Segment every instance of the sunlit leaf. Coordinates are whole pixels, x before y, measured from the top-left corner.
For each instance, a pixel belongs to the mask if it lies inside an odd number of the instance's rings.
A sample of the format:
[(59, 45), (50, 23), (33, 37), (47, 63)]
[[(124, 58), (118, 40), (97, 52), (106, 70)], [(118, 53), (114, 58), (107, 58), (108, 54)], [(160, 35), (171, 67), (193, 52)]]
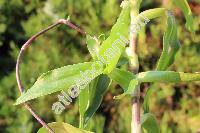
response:
[(182, 72), (166, 71), (149, 71), (145, 72), (142, 72), (136, 75), (136, 78), (141, 82), (170, 82), (174, 83), (181, 82), (198, 81), (200, 80), (200, 73), (186, 73)]
[(192, 14), (192, 12), (187, 1), (188, 0), (173, 0), (176, 6), (180, 8), (184, 14), (184, 15), (186, 19), (186, 27), (189, 31), (194, 32), (194, 23), (193, 25), (194, 22)]
[(100, 52), (98, 58), (98, 59), (106, 64), (106, 68), (104, 71), (104, 73), (108, 73), (112, 71), (112, 70), (116, 65), (120, 57), (122, 52), (124, 51), (125, 47), (128, 42), (129, 29), (130, 17), (130, 10), (129, 3), (128, 1), (124, 1), (122, 5), (122, 10), (117, 21), (113, 27), (112, 28), (110, 34), (110, 36), (104, 41), (103, 42), (100, 48)]
[[(115, 99), (120, 99), (126, 95), (129, 94), (133, 94), (133, 93), (136, 88), (140, 83), (149, 82), (170, 82), (174, 83), (181, 82), (195, 81), (199, 81), (200, 79), (200, 73), (186, 73), (182, 72), (166, 71), (150, 71), (138, 73), (136, 76), (132, 76), (131, 74), (126, 71), (125, 71), (118, 69), (113, 69), (116, 70), (110, 73), (110, 77), (114, 80), (118, 82), (118, 84), (124, 87), (127, 87), (128, 84), (128, 89), (124, 89), (124, 93), (120, 95), (115, 97)], [(127, 81), (125, 77), (129, 77)], [(146, 113), (146, 110), (145, 111)]]
[[(163, 50), (159, 60), (158, 61), (156, 70), (161, 71), (166, 70), (169, 66), (173, 64), (175, 57), (175, 56), (178, 51), (180, 47), (180, 43), (177, 36), (177, 27), (174, 16), (173, 15), (170, 11), (166, 11), (167, 19), (167, 28), (165, 34), (164, 32), (163, 43)], [(153, 91), (153, 87), (148, 88), (148, 89), (144, 98), (143, 109), (144, 107), (144, 112), (148, 112), (149, 110), (149, 106), (148, 106), (150, 98), (151, 95)]]
[(137, 17), (145, 16), (146, 17), (149, 19), (152, 19), (160, 17), (165, 15), (166, 9), (164, 8), (155, 8), (153, 9), (149, 9), (142, 12), (136, 17), (136, 21), (137, 19)]
[[(86, 63), (82, 63), (71, 65), (70, 65), (56, 69), (50, 71), (41, 75), (30, 89), (28, 89), (28, 91), (22, 94), (17, 100), (16, 105), (27, 101), (32, 99), (46, 95), (59, 91), (64, 90), (71, 89), (75, 87), (79, 87), (78, 88), (82, 85), (86, 85), (87, 84), (96, 77), (101, 74), (103, 70), (103, 66), (98, 63), (100, 62), (88, 62)], [(77, 85), (78, 83), (79, 85), (79, 86)]]
[(99, 52), (100, 44), (100, 43), (96, 37), (93, 37), (89, 35), (86, 36), (86, 41), (87, 47), (93, 59), (97, 59), (97, 56)]
[[(93, 133), (85, 130), (84, 130), (74, 127), (71, 125), (66, 123), (60, 122), (55, 122), (47, 124), (52, 128), (55, 133)], [(39, 133), (48, 133), (47, 129), (46, 129), (43, 127), (39, 129), (38, 132)]]
[(175, 56), (180, 47), (180, 43), (177, 36), (177, 27), (174, 16), (169, 12), (168, 11), (167, 29), (165, 33), (164, 32), (163, 43), (163, 50), (160, 58), (158, 62), (158, 64), (156, 70), (166, 70), (174, 61)]

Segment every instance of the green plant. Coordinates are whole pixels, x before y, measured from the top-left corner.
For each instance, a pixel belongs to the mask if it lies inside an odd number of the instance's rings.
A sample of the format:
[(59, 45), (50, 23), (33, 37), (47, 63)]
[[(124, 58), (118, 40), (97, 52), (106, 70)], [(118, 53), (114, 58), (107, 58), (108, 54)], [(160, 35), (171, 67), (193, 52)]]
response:
[[(90, 62), (77, 64), (56, 69), (48, 72), (39, 77), (35, 83), (27, 92), (23, 93), (19, 77), (19, 60), (23, 51), (27, 48), (34, 39), (38, 36), (55, 26), (62, 23), (66, 24), (85, 35), (85, 33), (66, 20), (61, 20), (57, 23), (44, 30), (29, 40), (22, 48), (18, 59), (17, 68), (17, 77), (19, 88), (23, 95), (17, 100), (16, 104), (24, 103), (25, 105), (46, 128), (53, 132), (31, 109), (26, 102), (32, 99), (66, 89), (67, 87), (71, 92), (74, 85), (79, 87), (81, 91), (76, 91), (76, 93), (80, 93), (79, 98), (80, 121), (79, 128), (87, 128), (87, 123), (97, 109), (101, 102), (103, 95), (109, 86), (111, 79), (117, 82), (124, 90), (124, 94), (123, 94), (114, 98), (119, 99), (128, 94), (132, 95), (136, 104), (135, 111), (138, 112), (138, 96), (140, 84), (146, 82), (172, 82), (193, 81), (200, 80), (200, 74), (198, 73), (193, 74), (180, 72), (166, 71), (166, 70), (173, 62), (180, 45), (177, 36), (177, 28), (174, 16), (167, 9), (163, 8), (150, 9), (140, 13), (141, 14), (151, 20), (155, 18), (167, 16), (167, 29), (163, 38), (163, 51), (158, 63), (156, 71), (151, 71), (134, 74), (128, 71), (120, 69), (124, 64), (119, 62), (124, 58), (129, 60), (131, 68), (138, 71), (138, 62), (137, 55), (132, 42), (135, 35), (130, 32), (130, 47), (126, 48), (127, 39), (129, 35), (129, 28), (131, 23), (137, 20), (137, 15), (139, 18), (139, 9), (141, 1), (125, 1), (122, 5), (123, 9), (116, 23), (111, 30), (110, 36), (105, 40), (101, 36), (98, 38), (87, 36), (87, 43), (88, 49), (94, 59)], [(137, 119), (133, 121), (133, 132), (135, 131), (140, 132), (140, 125), (146, 132), (159, 132), (159, 130), (154, 115), (149, 113), (148, 104), (151, 89), (149, 89), (145, 100), (144, 112), (145, 112), (140, 121), (140, 113), (135, 113)], [(188, 17), (186, 27), (193, 32), (192, 23), (193, 23), (192, 19), (191, 12), (186, 1), (184, 1), (180, 7), (184, 12), (187, 19)], [(85, 79), (83, 83), (78, 79), (82, 76), (80, 71), (90, 73), (91, 78)], [(64, 130), (65, 126), (60, 123), (49, 124), (55, 130)], [(82, 131), (77, 129), (77, 133)], [(67, 124), (65, 128), (69, 128)], [(129, 51), (131, 47), (131, 53)], [(117, 64), (118, 68), (115, 68)], [(127, 52), (125, 52), (127, 48)]]

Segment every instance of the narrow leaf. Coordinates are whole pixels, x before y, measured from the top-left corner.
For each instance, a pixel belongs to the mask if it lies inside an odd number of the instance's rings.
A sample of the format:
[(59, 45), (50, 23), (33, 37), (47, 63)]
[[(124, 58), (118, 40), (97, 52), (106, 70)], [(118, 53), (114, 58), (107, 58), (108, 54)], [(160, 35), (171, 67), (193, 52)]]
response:
[[(175, 56), (178, 51), (180, 47), (180, 44), (177, 35), (177, 27), (174, 16), (173, 15), (170, 11), (166, 11), (167, 19), (167, 29), (165, 33), (164, 32), (163, 43), (163, 50), (159, 60), (158, 61), (157, 65), (156, 70), (161, 71), (162, 71), (166, 70), (169, 66), (173, 64), (175, 57)], [(153, 87), (150, 87), (147, 91), (145, 96), (144, 98), (143, 109), (144, 107), (144, 112), (148, 112), (149, 110), (148, 104), (149, 104), (150, 97), (153, 91)]]
[(167, 25), (167, 30), (164, 34), (163, 41), (163, 49), (160, 59), (159, 58), (158, 64), (156, 70), (166, 70), (174, 61), (175, 56), (180, 47), (180, 43), (177, 36), (177, 26), (175, 20), (175, 19), (172, 13), (168, 12), (167, 15), (168, 13), (167, 18), (168, 16)]
[(187, 1), (188, 0), (173, 0), (176, 6), (180, 8), (182, 11), (186, 19), (186, 27), (189, 31), (194, 32), (194, 23), (193, 25), (194, 22), (192, 14), (192, 12)]
[(84, 115), (86, 110), (88, 109), (90, 101), (89, 99), (90, 97), (89, 89), (89, 85), (87, 85), (87, 87), (81, 90), (80, 94), (79, 95), (79, 111), (80, 117), (79, 115), (80, 121), (79, 120), (80, 125), (79, 123), (79, 128), (82, 128), (83, 130), (84, 126), (83, 124), (84, 122)]
[(93, 59), (97, 59), (97, 56), (99, 52), (100, 44), (100, 43), (96, 37), (93, 37), (89, 35), (86, 36), (86, 41), (87, 47)]
[(126, 45), (128, 42), (129, 33), (130, 15), (130, 9), (129, 2), (127, 1), (123, 1), (122, 8), (122, 10), (116, 23), (112, 28), (110, 34), (110, 36), (104, 41), (103, 42), (100, 48), (100, 52), (98, 58), (98, 59), (106, 64), (106, 68), (104, 71), (104, 73), (110, 73), (112, 70), (116, 65), (119, 59), (121, 54), (124, 50)]
[(153, 19), (164, 16), (166, 11), (166, 9), (164, 8), (156, 8), (152, 9), (149, 9), (142, 12), (136, 17), (136, 21), (138, 18), (139, 17), (144, 16), (149, 19)]
[[(55, 122), (47, 124), (52, 128), (55, 133), (93, 133), (88, 131), (80, 129), (79, 129), (75, 127), (74, 127), (71, 125), (66, 123), (60, 122)], [(37, 133), (48, 133), (47, 129), (46, 129), (43, 127), (39, 129)]]
[(182, 72), (166, 71), (148, 71), (146, 72), (142, 72), (136, 75), (136, 78), (141, 82), (174, 82), (172, 83), (180, 82), (197, 81), (199, 81), (200, 79), (200, 73), (186, 73)]
[(100, 76), (96, 78), (96, 79), (91, 82), (89, 90), (90, 90), (90, 99), (89, 106), (86, 112), (85, 111), (84, 120), (84, 126), (86, 126), (88, 122), (99, 107), (102, 101), (103, 97), (103, 96), (108, 89), (111, 82), (110, 78), (108, 76), (104, 75), (100, 75)]
[(88, 84), (89, 82), (102, 73), (103, 69), (103, 66), (98, 63), (100, 62), (88, 62), (86, 63), (81, 63), (73, 65), (70, 65), (56, 69), (50, 71), (41, 75), (30, 89), (28, 89), (28, 91), (22, 94), (17, 100), (15, 104), (20, 104), (27, 101), (35, 98), (53, 93), (58, 91), (70, 89), (77, 87), (78, 89), (83, 86)]
[(127, 90), (128, 91), (126, 91), (122, 94), (114, 97), (114, 99), (120, 99), (129, 94), (129, 95), (133, 94), (135, 89), (136, 89), (139, 84), (138, 80), (136, 79), (134, 79), (130, 81), (129, 86)]

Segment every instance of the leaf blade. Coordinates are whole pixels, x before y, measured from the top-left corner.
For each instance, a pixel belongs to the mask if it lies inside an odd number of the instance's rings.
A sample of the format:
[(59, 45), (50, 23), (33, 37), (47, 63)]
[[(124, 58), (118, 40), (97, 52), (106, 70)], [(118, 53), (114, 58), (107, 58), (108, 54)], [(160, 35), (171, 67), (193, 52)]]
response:
[(173, 0), (176, 6), (180, 8), (182, 11), (186, 19), (186, 25), (185, 25), (187, 29), (191, 32), (194, 32), (194, 27), (193, 23), (194, 23), (192, 12), (187, 1), (188, 0)]
[(96, 111), (99, 107), (102, 101), (103, 97), (103, 96), (108, 89), (111, 83), (111, 81), (109, 77), (105, 75), (100, 75), (100, 76), (96, 78), (93, 82), (91, 82), (90, 86), (89, 90), (90, 88), (90, 101), (89, 106), (86, 111), (84, 115), (84, 126), (86, 126), (88, 122), (92, 117)]
[[(54, 122), (47, 124), (53, 129), (55, 133), (71, 133), (69, 132), (78, 133), (93, 133), (85, 130), (79, 129), (75, 127), (74, 127), (71, 125), (66, 123), (60, 122)], [(48, 131), (43, 127), (39, 129), (37, 133), (48, 133)]]
[(154, 115), (149, 113), (145, 113), (147, 114), (143, 114), (141, 120), (141, 124), (143, 132), (148, 133), (160, 133), (160, 130), (158, 124)]
[[(42, 74), (34, 84), (27, 92), (22, 94), (17, 100), (15, 104), (16, 105), (20, 104), (29, 100), (34, 99), (38, 97), (46, 95), (59, 91), (74, 87), (75, 86), (77, 86), (77, 84), (82, 84), (80, 85), (87, 84), (91, 81), (91, 80), (97, 76), (102, 73), (103, 70), (99, 69), (100, 70), (97, 70), (93, 68), (96, 63), (98, 62), (84, 62), (86, 63), (82, 63), (71, 65), (70, 65), (56, 69), (53, 70), (46, 73)], [(84, 74), (91, 72), (90, 73), (90, 78), (86, 77), (80, 73), (82, 71), (86, 72)], [(80, 79), (81, 76), (84, 79)]]
[(200, 80), (200, 73), (186, 73), (182, 72), (166, 71), (149, 71), (145, 72), (142, 72), (136, 75), (137, 79), (141, 82), (170, 82), (174, 83), (181, 82), (198, 81)]
[(104, 71), (105, 74), (110, 73), (112, 70), (116, 65), (119, 59), (121, 54), (125, 49), (125, 47), (128, 42), (129, 33), (130, 15), (130, 8), (129, 3), (128, 1), (124, 1), (122, 5), (122, 10), (117, 20), (116, 24), (112, 27), (110, 35), (106, 40), (102, 42), (102, 44), (100, 48), (99, 57), (98, 55), (99, 60), (103, 61), (106, 65), (106, 67)]

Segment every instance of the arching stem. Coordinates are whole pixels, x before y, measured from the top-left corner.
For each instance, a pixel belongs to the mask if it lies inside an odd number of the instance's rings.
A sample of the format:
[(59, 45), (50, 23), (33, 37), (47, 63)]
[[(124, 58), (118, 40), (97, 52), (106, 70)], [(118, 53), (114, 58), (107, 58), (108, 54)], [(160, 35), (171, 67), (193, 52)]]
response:
[[(24, 52), (36, 38), (43, 34), (49, 30), (61, 24), (64, 24), (75, 30), (83, 35), (86, 35), (86, 32), (85, 32), (79, 28), (69, 21), (64, 19), (60, 19), (59, 21), (51, 25), (47, 28), (43, 30), (42, 30), (30, 38), (22, 47), (19, 53), (16, 64), (16, 78), (18, 86), (18, 89), (22, 95), (23, 91), (24, 93), (24, 89), (22, 85), (19, 72), (20, 68), (20, 64), (21, 58), (22, 57)], [(28, 103), (25, 103), (23, 104), (26, 109), (37, 119), (37, 121), (51, 133), (55, 133), (54, 132), (40, 117), (40, 115), (39, 117)]]

